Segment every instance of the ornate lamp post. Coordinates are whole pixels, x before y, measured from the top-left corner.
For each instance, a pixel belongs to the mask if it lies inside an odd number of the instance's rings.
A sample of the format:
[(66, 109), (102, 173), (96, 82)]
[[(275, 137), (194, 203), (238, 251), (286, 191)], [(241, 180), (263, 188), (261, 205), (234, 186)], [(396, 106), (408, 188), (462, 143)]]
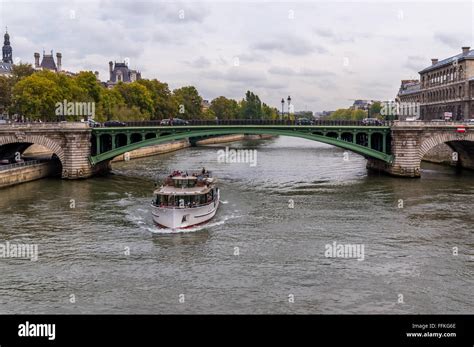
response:
[(281, 108), (280, 120), (281, 122), (284, 112), (284, 105), (285, 101), (283, 97), (281, 100), (282, 110)]
[(288, 121), (290, 118), (290, 112), (291, 98), (289, 95), (287, 99), (288, 103)]

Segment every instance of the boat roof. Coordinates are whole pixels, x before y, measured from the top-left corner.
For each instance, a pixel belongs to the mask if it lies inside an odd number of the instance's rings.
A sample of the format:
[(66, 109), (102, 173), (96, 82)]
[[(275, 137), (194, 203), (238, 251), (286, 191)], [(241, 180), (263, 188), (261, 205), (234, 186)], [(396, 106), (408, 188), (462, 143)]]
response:
[(182, 188), (171, 186), (166, 185), (166, 186), (159, 187), (161, 188), (155, 190), (154, 194), (165, 195), (199, 195), (208, 193), (211, 189), (212, 187), (205, 186), (201, 186), (191, 187)]
[(174, 176), (170, 178), (177, 180), (180, 179), (198, 180), (197, 179), (199, 178), (195, 176)]

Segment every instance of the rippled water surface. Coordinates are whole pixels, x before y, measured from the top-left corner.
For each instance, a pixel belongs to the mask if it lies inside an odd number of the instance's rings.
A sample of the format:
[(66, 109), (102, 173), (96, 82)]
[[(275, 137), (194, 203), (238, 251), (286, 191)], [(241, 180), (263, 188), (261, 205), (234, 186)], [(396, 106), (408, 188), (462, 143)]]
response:
[[(400, 179), (367, 173), (364, 159), (354, 154), (344, 161), (343, 150), (305, 140), (281, 137), (263, 141), (228, 144), (233, 148), (258, 149), (258, 164), (255, 168), (245, 164), (219, 164), (216, 151), (225, 145), (194, 148), (113, 165), (114, 175), (81, 181), (46, 179), (0, 190), (0, 242), (38, 244), (39, 261), (20, 259), (0, 259), (0, 313), (473, 313), (474, 225), (474, 173), (425, 164), (422, 179)], [(207, 224), (178, 233), (157, 229), (152, 222), (149, 203), (156, 179), (175, 169), (199, 168), (204, 166), (213, 171), (220, 181), (222, 204), (215, 218)], [(325, 258), (325, 245), (334, 243), (364, 245), (365, 259)], [(294, 295), (294, 303), (287, 302), (290, 294)], [(453, 247), (458, 247), (458, 256), (453, 255)], [(184, 294), (185, 302), (179, 303), (180, 294)], [(403, 295), (403, 303), (398, 303), (399, 294)]]

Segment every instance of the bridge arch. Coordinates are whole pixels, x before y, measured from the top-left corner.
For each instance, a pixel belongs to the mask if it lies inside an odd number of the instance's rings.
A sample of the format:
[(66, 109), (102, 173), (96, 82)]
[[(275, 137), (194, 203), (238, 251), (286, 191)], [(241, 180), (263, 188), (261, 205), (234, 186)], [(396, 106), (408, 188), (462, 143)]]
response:
[(453, 151), (458, 153), (458, 165), (471, 169), (474, 169), (474, 132), (458, 133), (453, 131), (451, 132), (445, 132), (437, 133), (431, 136), (423, 138), (419, 148), (418, 156), (421, 164), (424, 156), (433, 148), (443, 143), (448, 145)]
[[(370, 147), (370, 139), (367, 146), (356, 142), (356, 136), (351, 136), (352, 142), (348, 141), (348, 137), (342, 139), (339, 133), (347, 133), (347, 130), (338, 129), (277, 128), (248, 127), (218, 127), (214, 128), (204, 127), (197, 127), (193, 129), (183, 127), (169, 128), (156, 128), (157, 137), (147, 139), (144, 135), (141, 141), (137, 142), (129, 141), (127, 145), (98, 153), (91, 156), (90, 160), (93, 165), (105, 161), (110, 160), (117, 156), (142, 147), (154, 145), (167, 142), (174, 140), (180, 140), (188, 138), (226, 135), (237, 134), (249, 134), (260, 135), (264, 134), (297, 137), (324, 143), (345, 149), (361, 155), (367, 158), (375, 158), (387, 163), (392, 161), (392, 157), (389, 151), (390, 146), (385, 143), (382, 151)], [(93, 130), (94, 136), (103, 136), (109, 132), (113, 132), (115, 137), (118, 133), (130, 131), (126, 129), (121, 130), (117, 129), (98, 128)], [(367, 128), (358, 132), (366, 132), (366, 138), (371, 138), (373, 133)], [(384, 137), (386, 141), (389, 137), (389, 128), (387, 127)], [(142, 133), (150, 133), (152, 129), (144, 129)], [(325, 135), (318, 135), (320, 131)]]
[(63, 147), (58, 143), (54, 140), (42, 135), (37, 135), (19, 134), (21, 135), (0, 136), (0, 148), (3, 146), (12, 144), (25, 145), (22, 149), (24, 151), (29, 147), (34, 144), (42, 146), (52, 151), (59, 159), (62, 165), (65, 160), (65, 155)]

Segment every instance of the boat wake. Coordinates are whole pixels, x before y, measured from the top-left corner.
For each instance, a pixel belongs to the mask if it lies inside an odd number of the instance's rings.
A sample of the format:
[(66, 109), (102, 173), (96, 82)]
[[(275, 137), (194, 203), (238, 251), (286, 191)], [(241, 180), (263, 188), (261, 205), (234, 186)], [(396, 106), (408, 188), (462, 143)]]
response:
[(185, 233), (196, 232), (218, 226), (223, 224), (230, 219), (241, 217), (232, 215), (230, 216), (225, 216), (218, 220), (213, 220), (203, 224), (187, 228), (181, 229), (173, 229), (161, 228), (157, 226), (155, 227), (147, 227), (147, 230), (154, 234), (178, 234)]
[[(150, 211), (146, 209), (142, 208), (128, 208), (126, 214), (126, 219), (130, 222), (135, 225), (142, 230), (149, 232), (153, 234), (178, 234), (196, 232), (207, 229), (215, 227), (222, 225), (231, 219), (240, 218), (240, 215), (235, 214), (236, 211), (230, 215), (226, 215), (222, 216), (217, 215), (212, 219), (205, 223), (190, 227), (182, 229), (176, 229), (162, 228), (154, 224), (153, 220), (150, 217)], [(224, 203), (228, 203), (227, 201)]]

